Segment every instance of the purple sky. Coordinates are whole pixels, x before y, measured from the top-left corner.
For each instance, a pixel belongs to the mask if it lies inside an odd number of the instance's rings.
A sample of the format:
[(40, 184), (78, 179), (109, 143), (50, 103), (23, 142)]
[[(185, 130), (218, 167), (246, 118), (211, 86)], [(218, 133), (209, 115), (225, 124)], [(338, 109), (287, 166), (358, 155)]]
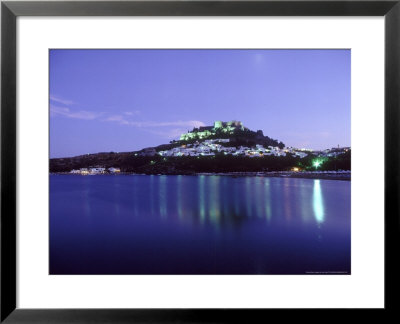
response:
[(287, 146), (323, 149), (335, 146), (350, 146), (350, 87), (351, 55), (350, 50), (50, 50), (50, 157), (66, 157), (89, 153), (134, 151), (146, 147), (167, 143), (195, 126), (212, 125), (215, 120), (241, 120), (244, 125), (253, 130), (263, 129), (264, 134), (284, 142)]

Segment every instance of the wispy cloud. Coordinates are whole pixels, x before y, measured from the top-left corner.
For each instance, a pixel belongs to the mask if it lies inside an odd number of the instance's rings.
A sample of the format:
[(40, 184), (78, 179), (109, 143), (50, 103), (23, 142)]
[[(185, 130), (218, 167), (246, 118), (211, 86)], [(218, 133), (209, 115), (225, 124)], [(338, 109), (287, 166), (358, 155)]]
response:
[(63, 107), (52, 105), (51, 104), (50, 109), (51, 116), (55, 116), (59, 115), (70, 118), (88, 120), (94, 120), (100, 117), (103, 113), (97, 113), (89, 111), (83, 110), (75, 111), (71, 111), (71, 109), (67, 107)]
[(128, 116), (133, 116), (140, 115), (140, 111), (139, 110), (135, 110), (133, 111), (127, 111), (123, 113)]
[(205, 124), (201, 121), (195, 120), (161, 121), (163, 122), (155, 121), (139, 121), (134, 119), (135, 116), (140, 115), (140, 110), (127, 111), (116, 114), (109, 114), (102, 112), (95, 112), (84, 109), (79, 110), (70, 108), (69, 105), (74, 105), (75, 108), (80, 105), (69, 100), (59, 98), (55, 96), (51, 96), (50, 113), (52, 117), (60, 116), (68, 118), (87, 120), (95, 120), (103, 122), (110, 122), (144, 129), (154, 134), (169, 138), (174, 138), (185, 132), (189, 129), (196, 127), (205, 126)]
[(195, 127), (206, 126), (203, 122), (195, 120), (190, 120), (188, 121), (181, 121), (161, 122), (154, 122), (150, 121), (144, 122), (140, 122), (134, 121), (129, 123), (129, 125), (140, 127), (187, 127), (191, 128)]
[(187, 127), (191, 128), (195, 127), (206, 126), (203, 122), (195, 120), (183, 121), (169, 121), (165, 122), (147, 121), (139, 121), (131, 120), (123, 115), (114, 115), (106, 117), (102, 121), (111, 122), (116, 122), (124, 125), (128, 125), (141, 128), (158, 127)]
[(164, 129), (144, 128), (143, 130), (155, 135), (170, 139), (179, 138), (181, 134), (185, 133), (188, 130), (183, 128)]
[[(71, 100), (67, 99), (54, 95), (50, 95), (50, 116), (54, 117), (55, 116), (62, 116), (68, 118), (87, 120), (94, 120), (98, 118), (104, 114), (100, 112), (95, 112), (85, 109), (76, 109), (79, 105), (75, 102)], [(74, 106), (75, 109), (71, 109), (71, 106)]]
[(129, 123), (125, 118), (124, 116), (120, 115), (112, 115), (103, 119), (103, 121), (110, 122), (116, 122), (118, 123), (127, 125)]
[(73, 101), (61, 98), (57, 96), (51, 95), (50, 96), (50, 100), (57, 103), (60, 103), (64, 105), (73, 105), (74, 103)]

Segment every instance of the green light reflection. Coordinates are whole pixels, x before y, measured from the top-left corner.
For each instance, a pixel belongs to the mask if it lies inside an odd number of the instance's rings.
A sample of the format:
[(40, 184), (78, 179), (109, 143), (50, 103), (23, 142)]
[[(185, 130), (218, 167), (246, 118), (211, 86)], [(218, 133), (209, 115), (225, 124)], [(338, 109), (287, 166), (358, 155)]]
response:
[(210, 183), (211, 189), (209, 193), (209, 202), (210, 200), (209, 209), (209, 213), (210, 221), (215, 224), (219, 225), (220, 214), (220, 210), (219, 185), (220, 177), (216, 176), (212, 176), (211, 178), (210, 176)]
[(199, 183), (198, 181), (199, 189), (199, 208), (200, 220), (201, 224), (203, 224), (205, 220), (206, 215), (205, 214), (205, 210), (206, 208), (205, 203), (206, 205), (205, 198), (205, 176), (203, 175), (199, 177)]
[(183, 201), (182, 196), (182, 191), (183, 187), (182, 182), (182, 175), (178, 175), (177, 178), (177, 200), (178, 218), (181, 220), (183, 217), (183, 210), (182, 205)]

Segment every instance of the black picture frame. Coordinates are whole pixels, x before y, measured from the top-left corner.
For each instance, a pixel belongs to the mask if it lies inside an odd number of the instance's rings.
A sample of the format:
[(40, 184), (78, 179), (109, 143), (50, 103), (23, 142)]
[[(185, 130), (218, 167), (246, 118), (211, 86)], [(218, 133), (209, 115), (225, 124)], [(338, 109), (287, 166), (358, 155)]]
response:
[[(236, 322), (247, 323), (268, 321), (268, 315), (280, 315), (288, 309), (118, 309), (22, 309), (16, 308), (16, 187), (16, 136), (17, 132), (16, 117), (16, 20), (18, 16), (384, 16), (385, 24), (385, 195), (385, 309), (365, 310), (347, 310), (347, 313), (357, 312), (357, 316), (367, 317), (371, 320), (385, 321), (383, 317), (394, 315), (398, 307), (400, 228), (399, 210), (400, 122), (400, 0), (344, 1), (327, 0), (295, 1), (260, 0), (256, 1), (115, 1), (2, 1), (1, 6), (1, 249), (1, 305), (0, 321), (6, 323), (140, 323), (171, 322), (175, 323), (220, 322)], [(298, 317), (313, 316), (322, 310), (313, 309), (292, 310)], [(323, 310), (329, 312), (335, 318), (336, 310)]]

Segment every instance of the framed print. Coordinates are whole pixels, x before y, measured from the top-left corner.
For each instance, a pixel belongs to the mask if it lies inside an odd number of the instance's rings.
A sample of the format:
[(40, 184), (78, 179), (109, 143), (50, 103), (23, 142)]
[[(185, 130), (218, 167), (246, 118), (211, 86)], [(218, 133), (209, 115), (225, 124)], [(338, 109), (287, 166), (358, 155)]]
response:
[(372, 316), (385, 316), (396, 309), (398, 233), (399, 66), (399, 1), (216, 1), (34, 2), (6, 1), (2, 3), (2, 71), (1, 136), (2, 140), (1, 273), (1, 320), (5, 322), (229, 322), (254, 320), (277, 310), (376, 309)]
[[(351, 274), (350, 255), (351, 182), (350, 113), (350, 50), (186, 49), (50, 49), (50, 93), (50, 236), (49, 275), (115, 274), (138, 275), (218, 275)], [(290, 144), (285, 144), (271, 135), (279, 136), (279, 129)], [(320, 86), (320, 97), (314, 96), (316, 78)], [(291, 93), (288, 103), (278, 89)], [(295, 90), (302, 82), (308, 85), (300, 93)], [(106, 63), (111, 70), (101, 69), (101, 76), (92, 79)], [(315, 131), (322, 142), (310, 142)], [(266, 108), (257, 102), (272, 103), (277, 106)], [(152, 100), (147, 91), (151, 90), (159, 95)], [(90, 107), (96, 99), (96, 108), (75, 108), (75, 106)], [(232, 116), (234, 120), (220, 121), (224, 116)], [(284, 128), (279, 124), (283, 115), (286, 122)], [(240, 82), (238, 78), (246, 78), (248, 85)], [(286, 134), (286, 126), (296, 135)], [(321, 241), (315, 244), (315, 236), (321, 236)], [(331, 118), (326, 118), (329, 111), (335, 112)], [(274, 96), (267, 88), (276, 88)], [(330, 108), (320, 109), (324, 105), (331, 104)], [(327, 141), (333, 148), (325, 149)], [(335, 147), (333, 140), (342, 142)], [(310, 136), (304, 129), (313, 130)], [(308, 67), (302, 72), (298, 66)], [(124, 101), (124, 93), (131, 93)], [(128, 107), (122, 112), (117, 107)]]

